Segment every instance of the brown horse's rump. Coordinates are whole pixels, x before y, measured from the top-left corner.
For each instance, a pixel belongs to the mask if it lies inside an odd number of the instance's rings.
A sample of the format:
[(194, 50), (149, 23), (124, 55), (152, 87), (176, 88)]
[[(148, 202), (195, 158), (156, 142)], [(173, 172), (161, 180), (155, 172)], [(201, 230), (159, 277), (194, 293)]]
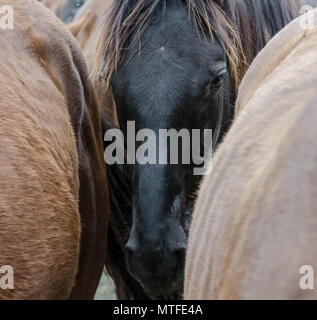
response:
[(35, 1), (29, 0), (0, 0), (0, 6), (8, 4), (14, 8), (14, 30), (0, 30), (0, 42), (5, 43), (0, 52), (0, 162), (1, 166), (0, 179), (0, 265), (11, 265), (14, 270), (14, 290), (0, 290), (0, 299), (40, 299), (93, 298), (105, 262), (108, 203), (99, 111), (94, 91), (88, 79), (88, 71), (78, 45), (65, 28), (51, 12)]

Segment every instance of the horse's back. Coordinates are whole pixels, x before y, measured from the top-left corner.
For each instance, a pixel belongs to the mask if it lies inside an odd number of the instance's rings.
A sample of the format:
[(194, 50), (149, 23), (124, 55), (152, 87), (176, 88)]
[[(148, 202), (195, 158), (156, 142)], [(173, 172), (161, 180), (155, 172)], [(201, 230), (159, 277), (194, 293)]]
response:
[(212, 173), (206, 178), (200, 191), (190, 234), (185, 276), (185, 299), (286, 299), (317, 298), (315, 291), (301, 291), (299, 284), (301, 266), (306, 265), (314, 266), (317, 258), (314, 244), (317, 240), (316, 228), (317, 224), (317, 155), (316, 130), (317, 111), (316, 107), (317, 65), (317, 22), (313, 30), (301, 30), (299, 18), (288, 26), (270, 42), (255, 60), (242, 83), (237, 103), (238, 115), (230, 131), (214, 157)]
[[(43, 59), (46, 54), (43, 50), (41, 41), (50, 41), (43, 34), (39, 35), (36, 19), (45, 19), (48, 28), (60, 29), (52, 16), (46, 14), (46, 10), (30, 1), (15, 1), (10, 3), (14, 9), (15, 26), (13, 30), (0, 30), (0, 42), (5, 44), (0, 51), (0, 164), (1, 168), (0, 175), (0, 265), (12, 265), (14, 272), (14, 290), (0, 290), (0, 299), (64, 299), (68, 297), (74, 284), (79, 258), (80, 220), (78, 208), (78, 160), (75, 137), (66, 101), (51, 70)], [(1, 0), (0, 5), (9, 3)]]

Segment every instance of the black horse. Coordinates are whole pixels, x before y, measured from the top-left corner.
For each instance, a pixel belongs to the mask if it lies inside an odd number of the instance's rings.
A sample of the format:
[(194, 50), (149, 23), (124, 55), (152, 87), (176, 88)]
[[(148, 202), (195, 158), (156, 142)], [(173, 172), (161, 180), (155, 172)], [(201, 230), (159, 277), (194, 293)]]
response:
[[(158, 134), (159, 129), (213, 129), (213, 146), (220, 141), (230, 125), (238, 86), (248, 66), (273, 35), (298, 15), (301, 2), (296, 0), (140, 0), (115, 0), (106, 21), (104, 35), (100, 41), (96, 72), (104, 76), (114, 95), (121, 130), (127, 135), (127, 121), (135, 121), (136, 131), (147, 128)], [(153, 164), (142, 165), (137, 163), (128, 168), (123, 166), (109, 166), (109, 174), (112, 209), (109, 238), (108, 267), (117, 285), (119, 298), (139, 299), (180, 298), (182, 291), (184, 262), (187, 238), (195, 196), (202, 177), (193, 175), (194, 162), (192, 158), (190, 163), (157, 165)]]
[(66, 24), (71, 23), (74, 19), (79, 9), (83, 6), (86, 1), (87, 0), (67, 0), (67, 1), (63, 7), (57, 12), (57, 16)]

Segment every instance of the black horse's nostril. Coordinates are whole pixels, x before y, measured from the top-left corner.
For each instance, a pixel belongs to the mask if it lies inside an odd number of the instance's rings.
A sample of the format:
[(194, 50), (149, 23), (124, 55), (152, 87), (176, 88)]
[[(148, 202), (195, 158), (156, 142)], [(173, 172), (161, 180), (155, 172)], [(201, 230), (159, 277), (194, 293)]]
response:
[(180, 247), (175, 249), (174, 251), (174, 255), (176, 263), (176, 275), (174, 276), (178, 277), (183, 274), (183, 270), (185, 266), (185, 262), (186, 252), (187, 247), (186, 246), (182, 246)]
[(186, 248), (187, 250), (186, 246), (181, 246), (183, 247), (176, 248), (174, 251), (174, 253), (177, 259), (182, 259), (184, 258), (186, 253)]
[(173, 254), (175, 255), (177, 259), (181, 259), (185, 256), (187, 248), (187, 245), (185, 241), (178, 241), (175, 246), (172, 250)]
[(129, 260), (130, 259), (131, 259), (135, 254), (137, 250), (135, 246), (132, 244), (128, 242), (125, 248), (126, 254)]
[(173, 291), (178, 284), (182, 281), (183, 271), (185, 259), (186, 246), (182, 243), (178, 243), (172, 248), (169, 246), (161, 246), (159, 251), (157, 244), (151, 244), (151, 246), (145, 245), (144, 246), (138, 245), (133, 241), (129, 240), (125, 248), (127, 268), (131, 276), (140, 283), (142, 287), (144, 287), (147, 292), (158, 294)]

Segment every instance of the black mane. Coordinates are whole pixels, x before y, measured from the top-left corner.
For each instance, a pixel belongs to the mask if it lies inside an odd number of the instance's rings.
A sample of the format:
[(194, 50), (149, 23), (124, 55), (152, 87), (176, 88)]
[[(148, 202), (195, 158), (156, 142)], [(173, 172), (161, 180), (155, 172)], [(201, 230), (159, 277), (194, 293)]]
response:
[[(187, 5), (189, 18), (200, 33), (213, 37), (217, 37), (224, 46), (230, 65), (232, 79), (237, 89), (249, 65), (258, 53), (272, 37), (299, 14), (302, 1), (297, 0), (175, 0), (173, 1), (182, 1)], [(132, 32), (136, 30), (139, 37), (155, 15), (157, 11), (165, 7), (168, 0), (115, 0), (105, 19), (105, 31), (101, 37), (99, 43), (94, 74), (96, 76), (102, 74), (108, 81), (116, 68), (126, 48)]]

